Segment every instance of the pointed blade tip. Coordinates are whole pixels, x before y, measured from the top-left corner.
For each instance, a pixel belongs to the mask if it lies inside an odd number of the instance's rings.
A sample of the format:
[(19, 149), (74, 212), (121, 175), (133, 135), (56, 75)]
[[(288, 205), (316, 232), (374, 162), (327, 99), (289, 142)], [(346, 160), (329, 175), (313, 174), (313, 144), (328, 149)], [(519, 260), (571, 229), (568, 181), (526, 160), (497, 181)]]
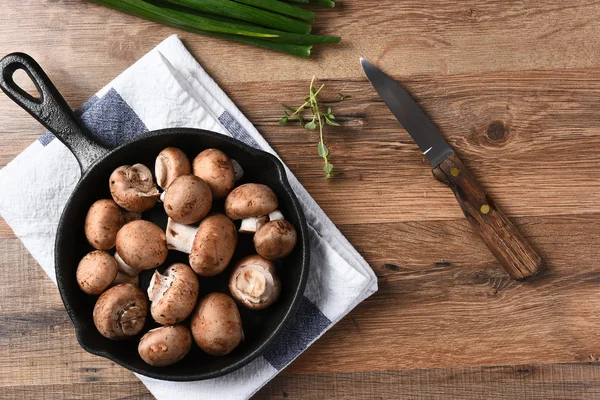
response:
[(367, 60), (363, 57), (360, 57), (360, 63), (364, 73), (367, 77), (368, 79), (369, 77), (367, 71), (368, 68), (372, 67), (372, 64)]

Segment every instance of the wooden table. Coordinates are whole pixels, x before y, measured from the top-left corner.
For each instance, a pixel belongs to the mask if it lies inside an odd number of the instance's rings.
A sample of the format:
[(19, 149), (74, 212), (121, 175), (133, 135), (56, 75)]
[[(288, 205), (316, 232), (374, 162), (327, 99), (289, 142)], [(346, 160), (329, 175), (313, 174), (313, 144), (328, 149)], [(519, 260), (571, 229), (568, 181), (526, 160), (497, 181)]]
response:
[[(318, 49), (309, 61), (177, 31), (76, 0), (3, 0), (0, 6), (0, 53), (27, 51), (40, 62), (74, 108), (171, 33), (179, 33), (190, 50), (271, 143), (325, 211), (372, 266), (379, 278), (380, 291), (364, 302), (262, 390), (256, 398), (336, 399), (389, 398), (433, 399), (600, 398), (600, 337), (598, 330), (600, 307), (600, 66), (600, 3), (589, 0), (500, 1), (398, 0), (342, 0), (339, 8), (321, 11), (317, 25), (320, 32), (342, 34), (342, 44)], [(131, 373), (104, 359), (85, 353), (79, 346), (56, 289), (5, 223), (0, 225), (0, 398), (150, 398), (148, 391)], [(357, 62), (362, 55), (404, 82), (478, 178), (545, 259), (547, 268), (535, 279), (524, 284), (510, 280), (465, 221), (450, 191), (431, 177), (430, 169), (413, 143), (368, 85)], [(343, 127), (326, 131), (326, 138), (339, 174), (330, 181), (321, 180), (321, 162), (316, 153), (316, 136), (296, 127), (280, 128), (281, 103), (293, 103), (302, 98), (313, 74), (326, 84), (325, 94)], [(41, 134), (40, 126), (4, 96), (0, 96), (0, 165), (5, 165)], [(338, 91), (353, 97), (342, 102), (336, 100)]]

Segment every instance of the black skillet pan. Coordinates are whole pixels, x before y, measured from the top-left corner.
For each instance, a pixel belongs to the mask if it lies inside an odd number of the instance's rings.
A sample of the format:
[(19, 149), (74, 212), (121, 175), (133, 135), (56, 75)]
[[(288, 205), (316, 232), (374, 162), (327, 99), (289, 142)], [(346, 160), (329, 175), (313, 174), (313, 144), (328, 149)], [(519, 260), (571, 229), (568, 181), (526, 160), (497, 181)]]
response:
[[(88, 131), (79, 121), (43, 70), (29, 55), (14, 52), (0, 60), (0, 88), (16, 103), (28, 112), (67, 146), (81, 165), (82, 175), (62, 214), (55, 244), (55, 265), (58, 287), (66, 309), (75, 327), (79, 343), (88, 352), (108, 358), (130, 370), (156, 379), (183, 381), (209, 379), (229, 373), (245, 365), (263, 353), (292, 318), (303, 296), (308, 274), (309, 248), (306, 222), (298, 201), (288, 182), (283, 165), (276, 157), (220, 134), (203, 130), (184, 128), (167, 129), (149, 132), (113, 150), (109, 150), (96, 143)], [(96, 298), (87, 295), (79, 289), (75, 277), (76, 268), (81, 258), (93, 249), (87, 242), (83, 231), (86, 213), (93, 202), (102, 198), (110, 198), (108, 180), (112, 171), (120, 165), (142, 163), (153, 169), (155, 159), (159, 152), (170, 145), (184, 150), (190, 159), (206, 148), (218, 148), (240, 163), (246, 173), (240, 183), (253, 182), (265, 184), (272, 188), (279, 198), (281, 212), (297, 228), (299, 241), (294, 252), (277, 267), (282, 283), (282, 295), (274, 305), (262, 311), (251, 311), (239, 306), (242, 318), (245, 339), (229, 356), (215, 357), (205, 354), (195, 345), (183, 360), (171, 366), (160, 368), (149, 366), (142, 361), (137, 352), (140, 335), (124, 341), (112, 341), (100, 335), (93, 324), (92, 313)], [(228, 270), (216, 277), (200, 279), (200, 296), (215, 291), (227, 293)], [(34, 98), (18, 86), (13, 79), (14, 71), (24, 70), (36, 85), (40, 98)], [(239, 242), (232, 264), (238, 259), (254, 252), (251, 237), (239, 235)], [(143, 214), (143, 218), (154, 222), (165, 228), (166, 218), (160, 202), (155, 208)], [(175, 262), (187, 262), (187, 255), (172, 250), (160, 271)], [(147, 288), (152, 271), (144, 271), (140, 277), (141, 289)], [(157, 326), (149, 315), (142, 334)], [(212, 209), (222, 210), (222, 204), (215, 204)]]

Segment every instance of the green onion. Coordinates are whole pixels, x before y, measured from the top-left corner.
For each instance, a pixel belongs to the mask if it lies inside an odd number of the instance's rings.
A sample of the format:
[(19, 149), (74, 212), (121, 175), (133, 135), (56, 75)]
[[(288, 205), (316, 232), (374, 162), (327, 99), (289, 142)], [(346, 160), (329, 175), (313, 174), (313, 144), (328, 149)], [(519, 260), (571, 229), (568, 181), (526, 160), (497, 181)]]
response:
[(280, 14), (304, 20), (309, 20), (311, 21), (315, 19), (315, 13), (311, 11), (301, 8), (297, 6), (288, 4), (277, 0), (234, 0), (234, 1), (245, 4), (253, 6)]
[(312, 4), (323, 6), (330, 8), (334, 8), (335, 6), (335, 2), (331, 0), (309, 0), (309, 3)]
[(229, 0), (166, 0), (170, 3), (190, 8), (199, 11), (238, 19), (250, 22), (270, 28), (276, 29), (287, 32), (303, 34), (308, 34), (311, 30), (311, 25), (304, 22), (293, 19), (233, 1)]
[[(306, 44), (331, 42), (335, 37), (312, 35), (301, 35), (282, 32), (281, 34), (286, 35), (285, 39), (292, 40), (297, 36), (296, 43), (287, 43), (275, 34), (263, 32), (276, 32), (271, 30), (245, 25), (240, 25), (244, 30), (235, 30), (229, 26), (236, 24), (210, 20), (199, 16), (186, 14), (178, 11), (160, 8), (140, 0), (91, 0), (92, 2), (152, 21), (197, 33), (236, 41), (242, 43), (251, 44), (259, 47), (287, 53), (293, 55), (306, 58), (310, 55), (312, 46), (303, 45)], [(214, 24), (225, 26), (220, 31), (215, 29), (209, 30)], [(209, 21), (213, 25), (199, 23)], [(244, 32), (243, 36), (238, 32)], [(314, 38), (311, 43), (310, 37)]]
[(308, 4), (309, 2), (309, 0), (287, 0), (288, 2), (299, 3)]
[(250, 25), (243, 23), (234, 23), (226, 21), (221, 21), (193, 14), (189, 14), (176, 10), (158, 7), (140, 0), (104, 0), (105, 3), (118, 5), (119, 9), (131, 8), (130, 13), (161, 23), (190, 31), (207, 31), (253, 37), (280, 43), (303, 45), (337, 43), (342, 39), (336, 36), (312, 35), (304, 35), (278, 31)]
[[(298, 33), (293, 30), (301, 26), (306, 31), (310, 31), (310, 25), (304, 22), (257, 8), (263, 6), (268, 7), (285, 5), (295, 12), (299, 10), (307, 11), (296, 6), (289, 5), (278, 0), (123, 0), (90, 0), (95, 3), (102, 5), (145, 19), (192, 32), (236, 41), (290, 54), (301, 57), (308, 57), (311, 53), (313, 44), (337, 43), (342, 39), (336, 36), (316, 35), (305, 33)], [(271, 29), (264, 26), (279, 25), (290, 20), (293, 24), (292, 30), (288, 24), (285, 29)], [(252, 14), (245, 14), (244, 20), (236, 19), (237, 13), (244, 8), (252, 10)], [(291, 0), (306, 2), (316, 0)], [(301, 12), (298, 17), (308, 17)]]
[(248, 44), (267, 49), (281, 52), (304, 58), (308, 58), (311, 54), (312, 46), (308, 45), (300, 45), (284, 43), (279, 43), (251, 37), (217, 33), (213, 32), (203, 32), (199, 30), (190, 30), (190, 31), (215, 37), (236, 41), (240, 43)]
[(193, 23), (196, 28), (204, 31), (230, 34), (262, 38), (274, 38), (278, 35), (270, 33), (258, 32), (253, 27), (250, 31), (247, 26), (239, 26), (235, 24), (221, 22), (198, 16), (189, 16), (183, 13), (171, 10), (167, 10), (160, 8), (141, 0), (90, 0), (101, 5), (105, 5), (146, 19), (178, 27), (179, 24), (189, 26)]

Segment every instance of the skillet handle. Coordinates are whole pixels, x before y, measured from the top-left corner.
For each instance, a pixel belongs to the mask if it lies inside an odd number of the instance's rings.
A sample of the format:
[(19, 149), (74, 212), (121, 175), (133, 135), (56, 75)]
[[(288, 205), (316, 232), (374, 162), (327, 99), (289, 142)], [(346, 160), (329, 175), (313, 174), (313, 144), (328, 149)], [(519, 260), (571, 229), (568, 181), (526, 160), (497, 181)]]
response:
[[(76, 158), (84, 173), (94, 162), (109, 151), (109, 150), (94, 141), (89, 132), (80, 122), (49, 78), (37, 62), (27, 54), (21, 53), (12, 53), (0, 60), (0, 89), (17, 104), (23, 108), (67, 146)], [(40, 98), (33, 97), (14, 82), (13, 75), (19, 69), (25, 71), (36, 87)]]

